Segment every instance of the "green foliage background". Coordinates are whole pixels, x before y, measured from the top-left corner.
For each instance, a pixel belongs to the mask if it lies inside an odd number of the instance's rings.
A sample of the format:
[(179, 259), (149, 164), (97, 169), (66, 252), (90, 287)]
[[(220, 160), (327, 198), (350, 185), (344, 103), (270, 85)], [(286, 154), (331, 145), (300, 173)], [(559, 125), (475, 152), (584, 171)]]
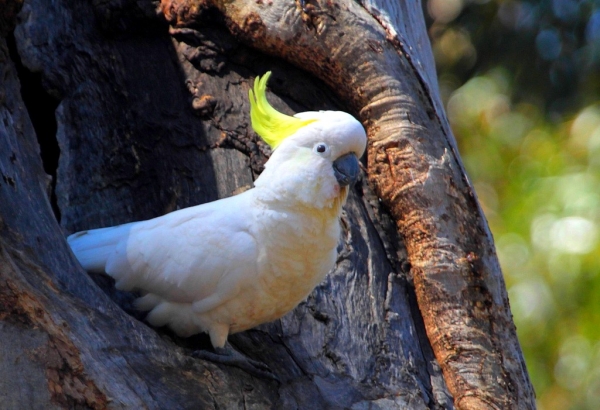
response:
[(465, 164), (490, 224), (509, 291), (511, 306), (540, 410), (582, 409), (600, 409), (600, 115), (600, 1), (570, 0), (515, 1), (502, 0), (424, 0), (424, 5), (438, 70), (441, 93)]

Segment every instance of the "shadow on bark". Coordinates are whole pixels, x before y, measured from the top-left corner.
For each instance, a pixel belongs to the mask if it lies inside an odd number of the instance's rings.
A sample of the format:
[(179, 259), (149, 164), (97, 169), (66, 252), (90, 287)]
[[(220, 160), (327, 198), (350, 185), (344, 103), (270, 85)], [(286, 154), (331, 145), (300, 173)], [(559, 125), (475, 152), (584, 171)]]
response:
[[(254, 77), (272, 69), (269, 99), (275, 107), (286, 113), (319, 109), (356, 110), (355, 101), (339, 101), (339, 93), (290, 64), (245, 45), (232, 35), (232, 21), (216, 8), (203, 10), (191, 23), (169, 25), (155, 13), (152, 2), (89, 2), (31, 0), (22, 7), (14, 34), (20, 63), (10, 56), (5, 40), (0, 40), (1, 102), (0, 178), (0, 337), (6, 341), (0, 351), (0, 408), (10, 408), (114, 408), (453, 408), (451, 399), (425, 333), (405, 249), (393, 219), (387, 214), (365, 178), (353, 189), (342, 219), (343, 231), (336, 268), (298, 308), (280, 320), (230, 337), (232, 344), (249, 356), (267, 363), (282, 383), (253, 378), (237, 368), (216, 365), (189, 357), (190, 350), (208, 345), (204, 335), (181, 340), (165, 330), (149, 328), (130, 305), (134, 295), (114, 290), (112, 280), (102, 275), (88, 276), (75, 261), (63, 237), (69, 232), (151, 218), (177, 209), (232, 195), (251, 186), (270, 152), (249, 128), (247, 92)], [(54, 179), (52, 161), (57, 159), (43, 143), (52, 139), (19, 94), (19, 82), (38, 77), (45, 91), (37, 90), (48, 111), (55, 108), (56, 138), (60, 154)], [(38, 145), (36, 127), (45, 133)]]

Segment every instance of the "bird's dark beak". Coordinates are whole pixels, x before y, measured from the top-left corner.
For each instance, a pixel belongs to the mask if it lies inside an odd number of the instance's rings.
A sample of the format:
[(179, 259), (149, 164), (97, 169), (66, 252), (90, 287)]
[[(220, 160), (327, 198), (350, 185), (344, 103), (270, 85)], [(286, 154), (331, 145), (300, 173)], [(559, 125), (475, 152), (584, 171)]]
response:
[(340, 157), (333, 162), (333, 168), (335, 176), (340, 186), (343, 187), (351, 185), (355, 183), (358, 178), (360, 171), (359, 162), (357, 156), (353, 153), (349, 153)]

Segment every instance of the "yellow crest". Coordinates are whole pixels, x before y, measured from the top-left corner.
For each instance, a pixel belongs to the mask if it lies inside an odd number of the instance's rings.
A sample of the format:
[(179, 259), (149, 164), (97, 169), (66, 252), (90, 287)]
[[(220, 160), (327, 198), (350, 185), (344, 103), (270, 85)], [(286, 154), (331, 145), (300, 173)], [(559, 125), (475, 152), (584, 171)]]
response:
[(274, 109), (269, 103), (266, 98), (266, 85), (271, 73), (269, 70), (262, 78), (256, 76), (253, 89), (249, 90), (249, 96), (251, 108), (250, 112), (252, 127), (257, 134), (268, 144), (274, 149), (286, 138), (293, 134), (304, 126), (317, 120), (312, 119), (308, 120), (304, 120), (281, 113)]

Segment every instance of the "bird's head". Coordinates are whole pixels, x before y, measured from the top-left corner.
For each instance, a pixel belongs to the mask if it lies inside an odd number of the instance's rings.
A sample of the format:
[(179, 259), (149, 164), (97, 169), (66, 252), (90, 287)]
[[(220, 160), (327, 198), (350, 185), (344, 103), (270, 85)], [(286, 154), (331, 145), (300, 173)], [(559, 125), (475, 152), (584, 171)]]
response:
[(274, 151), (265, 166), (265, 170), (255, 182), (255, 187), (265, 187), (275, 195), (295, 200), (319, 208), (344, 203), (349, 188), (358, 178), (360, 169), (358, 159), (363, 155), (367, 142), (365, 130), (359, 121), (349, 114), (338, 111), (305, 112), (289, 116), (275, 110), (268, 102), (265, 95), (266, 84), (271, 72), (267, 72), (262, 78), (256, 78), (253, 90), (249, 92), (251, 107), (251, 119), (253, 128)]

